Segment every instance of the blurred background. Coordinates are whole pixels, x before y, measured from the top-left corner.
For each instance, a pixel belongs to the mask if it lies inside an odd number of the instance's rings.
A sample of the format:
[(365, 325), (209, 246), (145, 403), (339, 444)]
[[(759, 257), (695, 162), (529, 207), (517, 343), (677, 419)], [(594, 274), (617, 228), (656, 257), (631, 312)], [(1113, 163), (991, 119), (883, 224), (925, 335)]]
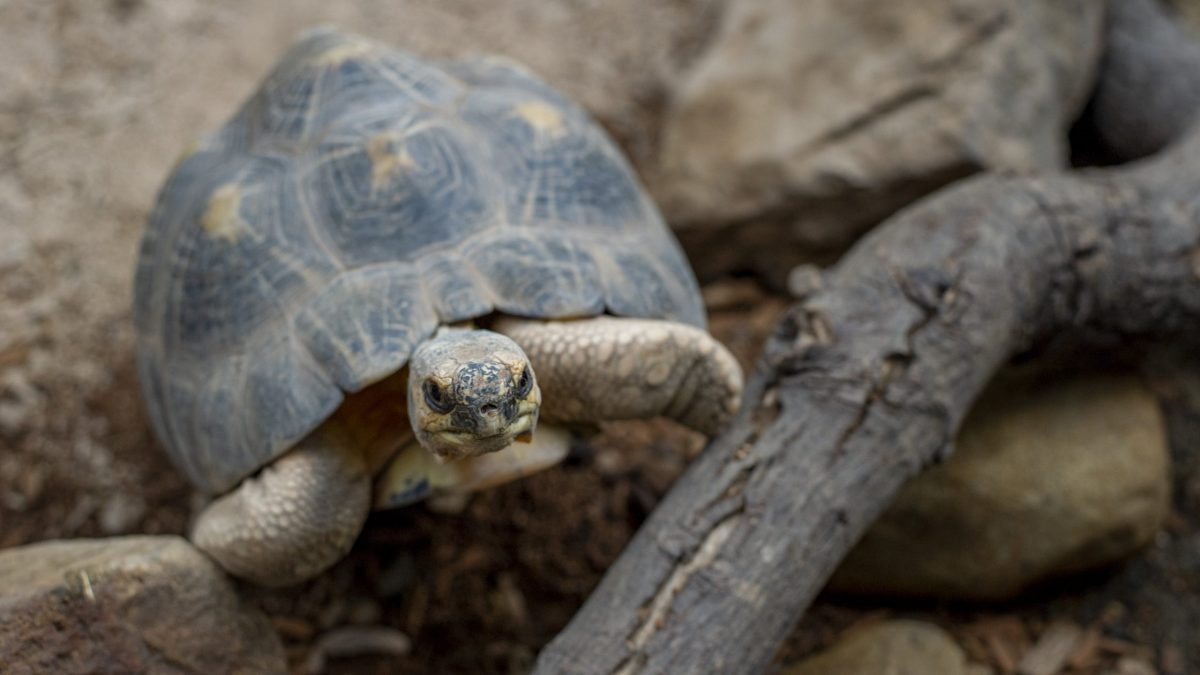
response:
[[(329, 23), (432, 58), (493, 52), (518, 59), (589, 110), (623, 147), (684, 245), (704, 287), (713, 331), (751, 370), (759, 347), (789, 300), (788, 279), (795, 265), (831, 265), (858, 237), (902, 207), (955, 181), (985, 171), (1052, 171), (1119, 160), (1090, 130), (1088, 106), (1103, 48), (1104, 4), (1095, 0), (460, 0), (236, 2), (220, 0), (0, 0), (0, 548), (59, 538), (181, 533), (202, 502), (173, 470), (146, 426), (134, 365), (130, 289), (139, 239), (160, 183), (189, 144), (226, 121), (302, 29)], [(849, 558), (777, 659), (780, 673), (877, 672), (828, 659), (879, 652), (888, 660), (927, 659), (911, 673), (1200, 673), (1200, 480), (1194, 446), (1200, 438), (1200, 379), (1189, 354), (1163, 352), (1097, 362), (1062, 353), (1020, 364), (1000, 376), (967, 423), (956, 459), (917, 480)], [(374, 515), (350, 558), (297, 592), (245, 591), (280, 634), (293, 672), (520, 673), (570, 617), (704, 440), (666, 422), (612, 425), (559, 468), (475, 497), (459, 514), (438, 514), (424, 506)], [(1200, 27), (1200, 3), (1177, 0), (1177, 20)]]

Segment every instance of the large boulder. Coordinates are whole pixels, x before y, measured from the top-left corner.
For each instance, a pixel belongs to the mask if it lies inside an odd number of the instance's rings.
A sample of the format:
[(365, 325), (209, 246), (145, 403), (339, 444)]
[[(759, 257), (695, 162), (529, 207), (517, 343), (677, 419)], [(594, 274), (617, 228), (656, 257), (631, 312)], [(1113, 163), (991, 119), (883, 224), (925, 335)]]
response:
[(828, 588), (838, 593), (982, 600), (1004, 600), (1047, 578), (1109, 565), (1134, 553), (1150, 541), (1167, 516), (1170, 492), (1169, 451), (1164, 422), (1158, 403), (1139, 378), (1131, 375), (1097, 374), (1054, 377), (1034, 371), (1002, 376), (979, 400), (960, 431), (956, 452), (949, 460), (914, 479), (847, 557), (832, 578)]
[(0, 671), (15, 674), (52, 673), (66, 675), (77, 673), (159, 673), (209, 675), (223, 673), (287, 673), (283, 648), (265, 616), (240, 601), (231, 582), (206, 558), (183, 539), (173, 536), (140, 536), (99, 540), (75, 540), (40, 543), (0, 552)]
[(852, 629), (829, 648), (785, 670), (784, 675), (963, 675), (967, 672), (967, 661), (964, 653), (948, 634), (933, 624), (908, 620), (894, 620)]
[(1104, 2), (1077, 0), (732, 0), (709, 47), (677, 88), (663, 124), (661, 164), (651, 174), (651, 188), (688, 250), (701, 278), (735, 268), (754, 268), (779, 281), (795, 264), (833, 257), (865, 230), (900, 207), (956, 179), (986, 169), (1021, 170), (1064, 167), (1068, 161), (1067, 128), (1085, 103), (1100, 50)]

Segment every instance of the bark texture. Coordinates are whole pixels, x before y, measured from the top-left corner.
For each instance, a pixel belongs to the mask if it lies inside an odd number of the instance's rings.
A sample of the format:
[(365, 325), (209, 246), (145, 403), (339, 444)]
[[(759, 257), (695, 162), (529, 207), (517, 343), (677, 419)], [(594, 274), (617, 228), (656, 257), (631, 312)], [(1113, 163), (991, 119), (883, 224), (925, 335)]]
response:
[[(1107, 171), (1037, 177), (988, 176), (969, 180), (898, 214), (859, 243), (836, 267), (811, 277), (813, 289), (782, 320), (748, 386), (743, 412), (730, 429), (713, 443), (671, 490), (569, 626), (540, 654), (537, 673), (759, 673), (843, 556), (909, 477), (946, 456), (969, 406), (1000, 364), (1057, 336), (1082, 336), (1119, 349), (1132, 340), (1194, 338), (1200, 329), (1200, 134), (1183, 134), (1190, 115), (1165, 113), (1144, 119), (1161, 139), (1182, 139), (1154, 160)], [(1175, 49), (1182, 43), (1137, 37), (1136, 25), (1110, 27), (1135, 33), (1108, 56), (1109, 72), (1135, 67), (1150, 87), (1167, 75), (1178, 98), (1157, 103), (1157, 110), (1190, 110), (1200, 86), (1200, 58), (1186, 63), (1148, 51)], [(1148, 0), (1116, 0), (1113, 18), (1140, 12), (1142, 30), (1160, 30), (1165, 19)]]

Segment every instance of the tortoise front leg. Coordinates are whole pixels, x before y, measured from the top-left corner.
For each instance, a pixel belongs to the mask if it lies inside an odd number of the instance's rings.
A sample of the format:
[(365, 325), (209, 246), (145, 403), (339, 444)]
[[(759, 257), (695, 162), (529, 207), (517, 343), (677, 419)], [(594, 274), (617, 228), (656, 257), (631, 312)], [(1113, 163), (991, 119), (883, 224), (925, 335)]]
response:
[(212, 502), (200, 514), (191, 532), (192, 541), (231, 574), (263, 586), (283, 586), (305, 581), (331, 566), (347, 553), (363, 526), (369, 510), (371, 484), (363, 454), (328, 422), (255, 476), (245, 479), (236, 489)]
[(401, 449), (375, 482), (374, 509), (387, 509), (408, 505), (428, 498), (461, 495), (485, 489), (534, 474), (561, 462), (569, 452), (571, 436), (567, 430), (540, 423), (530, 442), (515, 442), (503, 449), (494, 452), (449, 462), (440, 462), (428, 451), (415, 442)]
[(722, 429), (738, 410), (743, 382), (740, 366), (726, 348), (708, 333), (693, 326), (669, 321), (602, 316), (594, 318), (565, 321), (542, 321), (505, 318), (494, 329), (509, 336), (523, 348), (529, 358), (542, 391), (542, 416), (554, 422), (589, 422), (666, 416), (710, 436)]

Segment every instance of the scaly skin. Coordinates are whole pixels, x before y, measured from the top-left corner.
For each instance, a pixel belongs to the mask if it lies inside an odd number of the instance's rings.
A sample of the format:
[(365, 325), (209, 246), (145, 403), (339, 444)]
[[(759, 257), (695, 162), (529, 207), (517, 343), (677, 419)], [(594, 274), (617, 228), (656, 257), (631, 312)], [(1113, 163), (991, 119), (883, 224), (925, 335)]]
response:
[[(384, 381), (370, 394), (349, 401), (336, 415), (275, 462), (210, 504), (200, 515), (191, 535), (194, 542), (233, 575), (267, 586), (283, 586), (304, 581), (329, 567), (348, 551), (362, 527), (371, 504), (371, 476), (384, 453), (397, 450), (403, 408), (390, 400), (399, 387)], [(495, 329), (521, 347), (533, 365), (543, 401), (540, 414), (552, 422), (583, 423), (666, 416), (708, 435), (716, 434), (738, 410), (743, 375), (734, 357), (708, 333), (691, 326), (660, 320), (600, 317), (569, 321), (500, 320)], [(432, 489), (482, 489), (541, 469), (565, 456), (566, 434), (527, 448), (488, 454), (496, 448), (467, 446), (451, 448), (465, 459), (440, 468), (437, 461), (407, 454), (379, 480), (377, 506), (394, 506), (422, 496)], [(419, 439), (446, 427), (451, 416), (437, 414), (410, 397), (428, 377), (439, 377), (449, 391), (455, 364), (480, 359), (480, 340), (461, 340), (473, 332), (502, 347), (508, 340), (488, 331), (445, 331), (446, 345), (425, 345), (412, 367), (417, 379), (409, 382), (410, 414), (420, 417), (413, 426)], [(477, 368), (464, 370), (493, 398), (505, 393), (512, 382), (478, 377)], [(473, 425), (490, 434), (489, 418), (474, 416)], [(500, 360), (520, 371), (517, 351)], [(465, 403), (478, 403), (471, 392), (458, 392)], [(536, 385), (524, 402), (536, 406)], [(446, 351), (434, 360), (426, 355)], [(423, 480), (427, 487), (413, 489)]]
[(190, 536), (195, 545), (213, 558), (230, 574), (266, 586), (285, 586), (303, 581), (319, 574), (347, 553), (360, 531), (369, 511), (371, 483), (363, 454), (331, 420), (301, 441), (298, 445), (256, 475), (243, 481), (236, 489), (208, 505), (197, 520)]
[(729, 351), (707, 332), (693, 326), (662, 320), (623, 318), (604, 316), (570, 321), (539, 321), (504, 318), (494, 327), (522, 346), (535, 368), (543, 398), (542, 414), (546, 420), (562, 422), (593, 422), (665, 416), (710, 436), (722, 429), (738, 410), (743, 383), (741, 369)]

